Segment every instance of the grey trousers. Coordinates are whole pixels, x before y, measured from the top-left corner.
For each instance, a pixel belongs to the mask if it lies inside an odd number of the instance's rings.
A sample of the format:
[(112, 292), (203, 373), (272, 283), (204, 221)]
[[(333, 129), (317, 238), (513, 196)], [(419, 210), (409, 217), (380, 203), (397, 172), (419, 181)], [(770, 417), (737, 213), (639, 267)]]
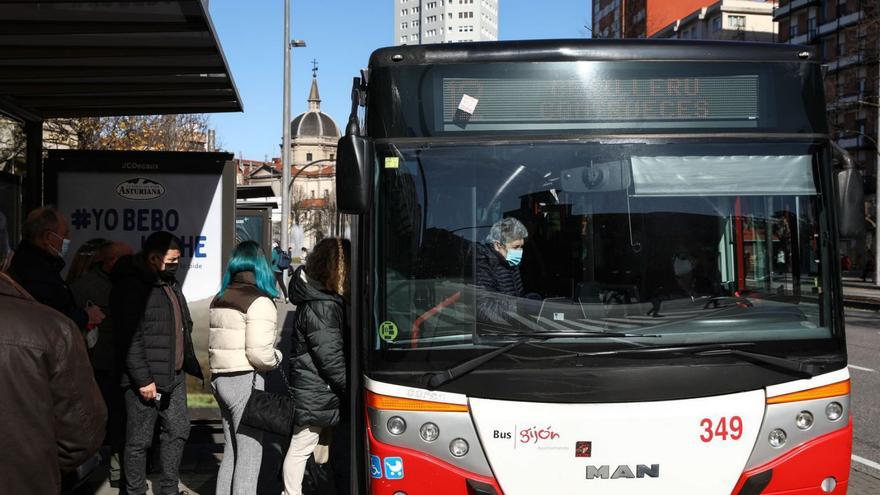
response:
[[(220, 407), (225, 441), (224, 452), (217, 479), (216, 495), (248, 495), (256, 493), (262, 458), (262, 432), (239, 424), (246, 404), (251, 394), (254, 372), (237, 373), (216, 374), (211, 378), (215, 397)], [(264, 377), (257, 372), (255, 386), (259, 390), (264, 390)]]
[(126, 389), (124, 395), (127, 415), (126, 422), (126, 436), (123, 460), (125, 482), (128, 495), (142, 495), (146, 493), (146, 473), (147, 451), (151, 447), (155, 426), (158, 418), (161, 427), (159, 439), (160, 472), (159, 491), (153, 490), (158, 495), (178, 495), (179, 469), (184, 447), (189, 436), (190, 428), (187, 406), (187, 396), (184, 372), (179, 372), (172, 390), (162, 393), (161, 401), (144, 401), (136, 390)]

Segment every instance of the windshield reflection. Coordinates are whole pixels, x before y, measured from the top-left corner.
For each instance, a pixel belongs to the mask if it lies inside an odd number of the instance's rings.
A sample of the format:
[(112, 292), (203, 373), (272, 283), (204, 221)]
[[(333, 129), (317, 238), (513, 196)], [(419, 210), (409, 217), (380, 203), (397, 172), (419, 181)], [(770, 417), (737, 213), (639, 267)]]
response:
[(587, 345), (620, 342), (655, 344), (659, 333), (665, 344), (829, 338), (825, 274), (822, 270), (821, 187), (813, 148), (806, 145), (737, 145), (733, 156), (728, 145), (617, 145), (530, 143), (488, 146), (387, 147), (379, 159), (377, 280), (379, 291), (376, 327), (393, 324), (395, 332), (378, 334), (374, 347), (389, 350), (466, 348), (510, 340), (511, 333), (602, 331), (628, 334), (627, 338), (553, 339), (554, 344)]

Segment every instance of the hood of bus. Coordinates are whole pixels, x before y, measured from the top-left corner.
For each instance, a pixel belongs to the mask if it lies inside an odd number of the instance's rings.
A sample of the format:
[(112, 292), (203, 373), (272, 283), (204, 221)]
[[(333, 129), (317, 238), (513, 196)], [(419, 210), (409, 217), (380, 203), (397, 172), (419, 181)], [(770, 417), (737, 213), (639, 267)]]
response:
[(600, 404), (561, 404), (513, 402), (470, 398), (470, 410), (487, 459), (505, 495), (545, 493), (564, 494), (600, 493), (604, 495), (654, 495), (691, 493), (729, 495), (743, 472), (755, 444), (765, 411), (765, 392), (757, 391), (697, 399), (638, 403)]

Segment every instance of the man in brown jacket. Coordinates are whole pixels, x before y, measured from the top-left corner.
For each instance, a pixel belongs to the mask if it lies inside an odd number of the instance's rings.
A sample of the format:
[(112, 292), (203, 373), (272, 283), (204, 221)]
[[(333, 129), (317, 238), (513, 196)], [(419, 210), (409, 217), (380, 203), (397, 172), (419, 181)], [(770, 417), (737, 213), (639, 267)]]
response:
[(11, 494), (56, 494), (61, 492), (61, 474), (71, 471), (92, 457), (102, 443), (107, 415), (106, 408), (94, 379), (84, 342), (75, 323), (60, 313), (37, 302), (8, 276), (0, 272), (0, 391), (0, 492)]

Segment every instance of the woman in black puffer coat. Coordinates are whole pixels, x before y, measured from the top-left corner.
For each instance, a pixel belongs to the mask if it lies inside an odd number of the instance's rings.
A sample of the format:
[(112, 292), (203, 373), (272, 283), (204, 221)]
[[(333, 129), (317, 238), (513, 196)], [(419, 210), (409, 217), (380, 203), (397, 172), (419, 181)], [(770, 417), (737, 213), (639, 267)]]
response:
[(295, 403), (294, 430), (283, 468), (285, 491), (286, 495), (300, 495), (302, 481), (307, 461), (317, 445), (322, 430), (338, 424), (340, 420), (340, 405), (346, 390), (346, 365), (343, 336), (344, 320), (343, 297), (347, 294), (350, 251), (350, 243), (344, 239), (330, 238), (320, 242), (309, 256), (306, 265), (295, 272), (289, 284), (289, 298), (297, 307), (294, 323), (293, 344), (290, 356), (290, 382)]

